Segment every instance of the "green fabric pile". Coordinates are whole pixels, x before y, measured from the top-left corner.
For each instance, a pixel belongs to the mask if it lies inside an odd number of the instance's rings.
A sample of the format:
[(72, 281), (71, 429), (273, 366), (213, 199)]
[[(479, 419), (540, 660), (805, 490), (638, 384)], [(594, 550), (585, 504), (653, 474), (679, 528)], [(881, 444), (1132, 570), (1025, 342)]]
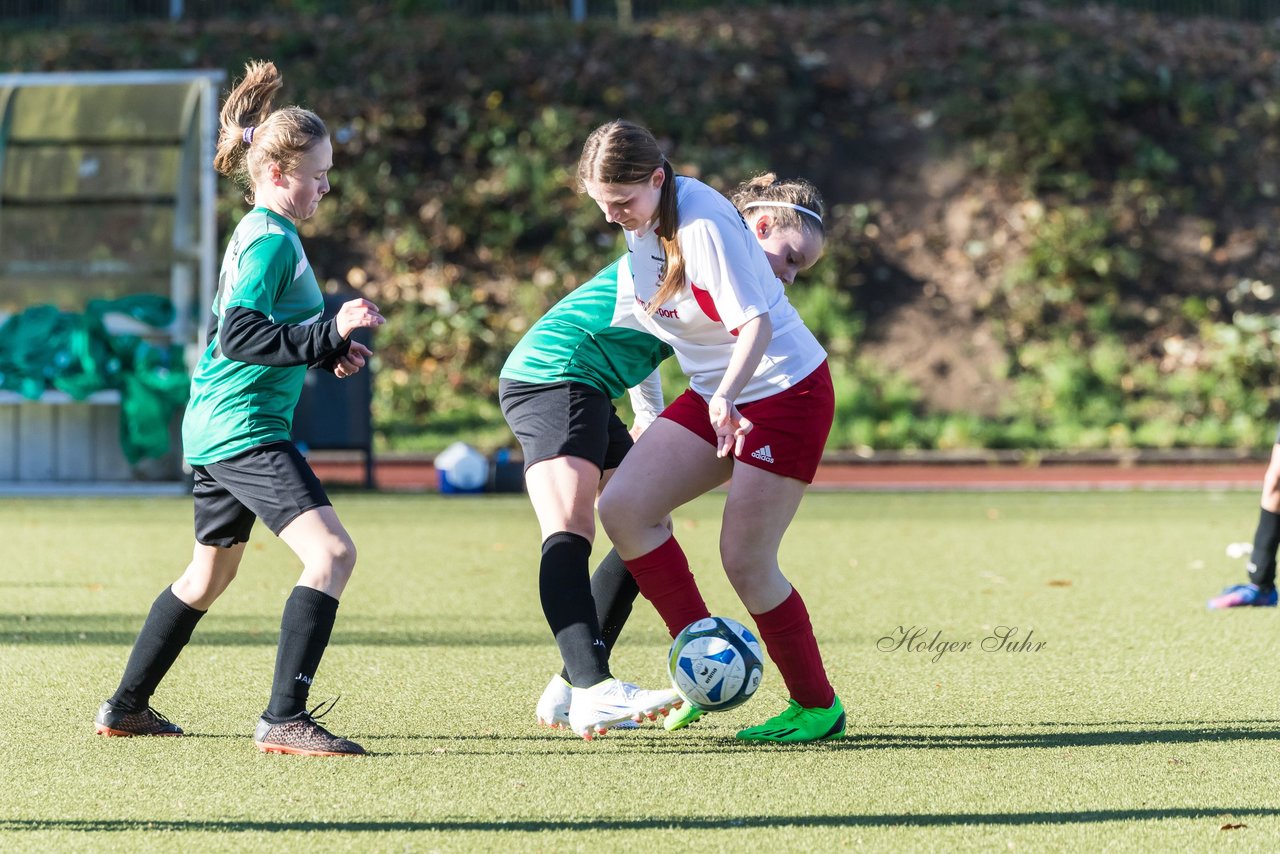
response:
[(181, 345), (159, 346), (137, 335), (111, 335), (102, 321), (105, 315), (118, 312), (159, 330), (173, 322), (175, 311), (170, 299), (155, 295), (134, 295), (112, 300), (91, 300), (82, 314), (66, 312), (50, 305), (35, 305), (7, 319), (0, 327), (0, 388), (36, 400), (47, 390), (60, 390), (78, 401), (99, 390), (118, 390), (121, 398), (119, 435), (124, 456), (131, 465), (144, 458), (164, 456), (170, 449), (169, 424), (174, 413), (185, 405), (189, 392), (189, 381)]

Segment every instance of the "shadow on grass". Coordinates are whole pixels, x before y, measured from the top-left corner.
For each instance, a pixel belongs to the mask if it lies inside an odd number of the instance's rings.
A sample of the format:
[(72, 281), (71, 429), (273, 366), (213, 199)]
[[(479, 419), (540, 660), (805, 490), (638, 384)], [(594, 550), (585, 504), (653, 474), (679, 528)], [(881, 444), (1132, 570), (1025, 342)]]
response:
[[(792, 744), (743, 742), (730, 736), (706, 734), (674, 736), (651, 727), (636, 733), (612, 733), (599, 737), (608, 745), (628, 743), (628, 748), (648, 753), (695, 754), (741, 754), (753, 751), (783, 751), (794, 752), (855, 750), (1056, 749), (1116, 746), (1182, 745), (1212, 742), (1280, 740), (1280, 721), (1190, 722), (1177, 726), (1134, 723), (1135, 729), (1097, 729), (1089, 731), (1024, 732), (969, 734), (890, 734), (850, 731), (844, 739), (814, 743)], [(472, 749), (467, 742), (550, 741), (561, 740), (571, 748), (581, 741), (566, 734), (511, 734), (447, 735), (425, 733), (416, 735), (367, 734), (362, 737), (375, 743), (378, 739), (434, 742), (432, 750), (386, 751), (383, 755), (419, 755), (442, 751), (455, 755), (464, 754), (489, 755), (495, 751)], [(1077, 725), (1057, 724), (1045, 726), (1113, 726), (1108, 724)], [(958, 725), (954, 729), (963, 730), (971, 727)], [(595, 749), (599, 739), (588, 749)]]
[(1022, 724), (973, 722), (969, 723), (939, 723), (935, 724), (919, 723), (885, 724), (877, 728), (887, 730), (1009, 730), (1019, 726), (1042, 728), (1139, 727), (1253, 726), (1280, 726), (1280, 719), (1265, 719), (1201, 720), (1154, 720), (1074, 721), (1046, 721)]
[(46, 589), (60, 589), (71, 588), (90, 589), (95, 585), (84, 582), (54, 581), (8, 581), (0, 580), (0, 588)]
[[(657, 729), (644, 733), (612, 734), (598, 737), (589, 744), (570, 734), (519, 733), (458, 734), (430, 733), (414, 735), (350, 732), (342, 733), (364, 746), (370, 752), (358, 760), (363, 762), (410, 757), (509, 757), (516, 751), (522, 756), (566, 757), (572, 755), (584, 755), (591, 752), (616, 757), (621, 750), (638, 755), (669, 754), (683, 757), (743, 754), (758, 747), (735, 739), (715, 736), (692, 740), (677, 740)], [(248, 742), (253, 731), (247, 727), (244, 731), (209, 733), (187, 731), (181, 742), (213, 741)], [(793, 749), (823, 749), (831, 744), (782, 746)], [(385, 746), (395, 742), (409, 742), (409, 747), (402, 749)], [(546, 744), (546, 749), (536, 749), (536, 744)]]
[[(1280, 740), (1280, 720), (1251, 721), (1123, 722), (1095, 724), (1042, 724), (1043, 727), (1085, 727), (1076, 731), (1026, 732), (1007, 727), (1011, 731), (970, 733), (962, 731), (988, 728), (992, 725), (953, 725), (954, 733), (850, 732), (845, 739), (830, 746), (842, 749), (938, 749), (1063, 748), (1125, 745), (1182, 744), (1223, 741)], [(1129, 725), (1131, 729), (1115, 728)]]
[(161, 832), (310, 832), (321, 831), (350, 833), (373, 832), (562, 832), (635, 831), (665, 829), (690, 830), (798, 827), (899, 827), (1067, 825), (1143, 821), (1262, 818), (1280, 815), (1278, 808), (1174, 808), (1163, 808), (1058, 812), (874, 814), (712, 817), (672, 817), (633, 819), (532, 820), (348, 821), (311, 821), (100, 819), (0, 819), (0, 831)]
[[(473, 734), (421, 733), (417, 734), (353, 733), (348, 736), (366, 745), (373, 757), (423, 756), (432, 754), (488, 756), (508, 751), (502, 746), (514, 743), (547, 742), (546, 755), (564, 755), (564, 749), (577, 749), (614, 751), (615, 747), (648, 754), (669, 753), (677, 756), (746, 754), (757, 751), (809, 752), (813, 751), (923, 749), (1062, 749), (1080, 747), (1178, 745), (1222, 741), (1259, 741), (1280, 740), (1280, 721), (1258, 721), (1256, 729), (1247, 722), (1188, 723), (1183, 729), (1170, 727), (1126, 730), (1106, 729), (1086, 732), (1013, 733), (972, 735), (888, 735), (850, 732), (844, 739), (819, 743), (787, 744), (744, 742), (728, 736), (710, 734), (674, 736), (652, 727), (636, 732), (610, 733), (585, 746), (579, 738), (566, 733), (522, 733), (496, 732)], [(189, 733), (189, 739), (244, 739), (245, 734), (213, 734)], [(378, 749), (378, 743), (410, 742), (410, 749)], [(529, 754), (528, 747), (511, 748)]]
[[(570, 757), (593, 753), (615, 757), (621, 752), (637, 755), (669, 754), (682, 757), (748, 755), (761, 750), (798, 752), (830, 750), (841, 746), (840, 742), (782, 745), (749, 743), (721, 735), (704, 735), (697, 738), (673, 736), (661, 730), (659, 725), (636, 731), (626, 731), (597, 736), (590, 744), (570, 733), (493, 731), (472, 734), (425, 732), (411, 735), (344, 731), (344, 735), (363, 745), (370, 752), (357, 761), (365, 762), (413, 757), (508, 757), (517, 752), (522, 756)], [(181, 739), (168, 739), (166, 746), (172, 745), (176, 750), (181, 743), (216, 742), (249, 742), (253, 729), (247, 725), (243, 730), (210, 732), (189, 729)], [(405, 745), (397, 748), (396, 741)]]
[[(513, 735), (504, 733), (469, 735), (439, 734), (398, 735), (381, 733), (344, 732), (343, 735), (359, 742), (390, 741), (398, 740), (411, 741), (428, 741), (438, 743), (438, 746), (446, 746), (453, 742), (468, 740), (496, 743), (519, 741), (532, 742), (552, 741), (558, 736), (530, 733)], [(183, 741), (216, 740), (242, 740), (246, 738), (246, 732), (252, 735), (253, 729), (250, 725), (245, 731), (229, 732), (208, 732), (188, 731), (179, 739), (173, 738), (173, 742)], [(393, 755), (394, 752), (380, 752), (374, 755)], [(420, 751), (412, 751), (416, 755)]]
[[(394, 621), (360, 617), (339, 619), (331, 641), (332, 646), (448, 646), (455, 647), (488, 646), (544, 646), (548, 639), (546, 631), (518, 631), (496, 620), (488, 630), (484, 622), (469, 618), (440, 615), (409, 617), (398, 615)], [(47, 614), (30, 615), (0, 613), (0, 644), (132, 646), (145, 617), (145, 611), (134, 614)], [(202, 622), (192, 637), (191, 645), (234, 646), (277, 645), (280, 616), (253, 617), (215, 614)], [(380, 628), (389, 622), (396, 622), (397, 629)]]

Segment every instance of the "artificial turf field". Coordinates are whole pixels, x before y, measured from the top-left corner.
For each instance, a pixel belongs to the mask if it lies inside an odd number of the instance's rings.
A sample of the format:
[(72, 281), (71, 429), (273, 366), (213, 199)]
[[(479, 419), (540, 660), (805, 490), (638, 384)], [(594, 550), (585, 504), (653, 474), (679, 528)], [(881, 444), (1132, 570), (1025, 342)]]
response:
[[(593, 741), (535, 727), (532, 705), (558, 663), (536, 593), (537, 529), (525, 498), (337, 495), (335, 502), (361, 553), (311, 697), (343, 696), (325, 723), (364, 744), (372, 756), (337, 760), (262, 755), (250, 735), (269, 694), (280, 608), (298, 573), (290, 553), (266, 531), (256, 530), (238, 579), (205, 619), (152, 703), (190, 733), (182, 739), (106, 739), (92, 734), (95, 708), (112, 691), (151, 599), (184, 567), (191, 545), (189, 499), (0, 499), (0, 681), (8, 706), (0, 721), (0, 850), (343, 851), (712, 851), (1179, 850), (1280, 848), (1280, 693), (1272, 661), (1280, 629), (1276, 609), (1207, 613), (1204, 600), (1244, 574), (1223, 546), (1251, 537), (1258, 501), (1248, 493), (1115, 492), (1055, 494), (811, 494), (784, 543), (784, 568), (806, 598), (833, 681), (849, 712), (846, 740), (802, 747), (735, 743), (734, 731), (782, 710), (785, 694), (773, 668), (753, 701), (674, 734), (652, 724)], [(676, 527), (713, 611), (747, 620), (715, 560), (721, 497), (713, 495), (679, 511)], [(616, 675), (655, 687), (665, 679), (666, 632), (642, 600), (613, 658)], [(1003, 627), (1016, 627), (1018, 651), (981, 649)], [(896, 644), (911, 627), (926, 630), (913, 642)]]

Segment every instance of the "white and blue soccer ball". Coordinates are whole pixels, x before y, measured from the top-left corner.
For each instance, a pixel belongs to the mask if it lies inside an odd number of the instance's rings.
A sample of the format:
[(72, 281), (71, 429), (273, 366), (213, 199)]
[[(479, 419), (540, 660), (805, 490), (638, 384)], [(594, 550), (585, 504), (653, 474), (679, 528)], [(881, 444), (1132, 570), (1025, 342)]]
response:
[(722, 711), (739, 705), (751, 698), (759, 686), (763, 675), (763, 657), (759, 642), (745, 626), (733, 619), (724, 617), (712, 617), (696, 621), (682, 630), (673, 641), (669, 655), (669, 667), (673, 686), (684, 699), (704, 711)]

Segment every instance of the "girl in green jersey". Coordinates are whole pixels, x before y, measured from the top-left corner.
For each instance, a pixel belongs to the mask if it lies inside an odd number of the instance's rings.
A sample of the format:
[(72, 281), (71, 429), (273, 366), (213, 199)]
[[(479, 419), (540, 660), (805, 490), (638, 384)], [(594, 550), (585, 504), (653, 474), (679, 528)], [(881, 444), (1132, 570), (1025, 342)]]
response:
[(236, 576), (254, 521), (259, 518), (296, 553), (304, 569), (284, 608), (271, 697), (255, 731), (255, 745), (264, 752), (333, 756), (364, 754), (360, 745), (329, 733), (306, 707), (309, 690), (332, 630), (340, 596), (354, 569), (356, 550), (315, 475), (290, 440), (292, 417), (308, 367), (319, 367), (346, 378), (363, 368), (371, 351), (349, 338), (356, 329), (380, 326), (383, 320), (376, 306), (361, 298), (344, 303), (334, 319), (322, 322), (323, 298), (298, 236), (297, 223), (312, 216), (328, 189), (333, 150), (325, 124), (312, 112), (296, 107), (270, 108), (282, 78), (270, 62), (252, 62), (223, 106), (215, 169), (244, 183), (253, 207), (234, 230), (223, 261), (206, 350), (193, 375), (191, 396), (183, 423), (184, 453), (194, 472), (195, 548), (184, 574), (157, 597), (137, 639), (116, 692), (99, 709), (95, 731), (108, 736), (181, 735), (183, 731), (151, 708), (149, 699), (189, 639), (197, 622)]

